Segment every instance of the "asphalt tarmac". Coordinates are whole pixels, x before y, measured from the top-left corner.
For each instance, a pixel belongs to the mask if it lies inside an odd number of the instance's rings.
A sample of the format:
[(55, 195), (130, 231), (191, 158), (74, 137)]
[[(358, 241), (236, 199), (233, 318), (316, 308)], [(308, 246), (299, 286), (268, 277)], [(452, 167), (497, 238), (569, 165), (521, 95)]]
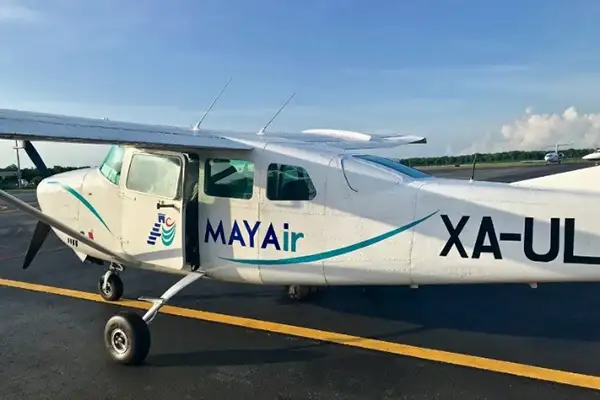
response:
[[(10, 207), (0, 211), (0, 399), (468, 399), (600, 399), (600, 284), (540, 285), (535, 291), (524, 285), (448, 286), (417, 288), (331, 288), (307, 304), (289, 302), (280, 287), (266, 287), (201, 281), (185, 289), (151, 322), (152, 347), (145, 366), (123, 367), (110, 362), (102, 345), (104, 323), (117, 311), (139, 307), (137, 302), (114, 304), (97, 301), (96, 284), (104, 269), (83, 264), (52, 235), (27, 271), (21, 269), (24, 254), (36, 222)], [(122, 276), (125, 284), (125, 297), (158, 296), (178, 279), (174, 276), (128, 269)], [(511, 181), (568, 170), (572, 165), (479, 170), (475, 179)], [(433, 175), (469, 178), (470, 171), (441, 170)], [(33, 192), (18, 195), (35, 205)]]
[[(511, 182), (529, 179), (561, 172), (566, 172), (582, 168), (593, 166), (593, 163), (554, 164), (547, 165), (543, 164), (532, 164), (524, 163), (524, 166), (515, 166), (498, 168), (489, 166), (481, 167), (475, 167), (474, 180), (483, 180), (495, 182)], [(466, 179), (470, 179), (473, 173), (472, 166), (464, 165), (466, 166), (442, 168), (423, 171), (429, 174), (439, 177)]]

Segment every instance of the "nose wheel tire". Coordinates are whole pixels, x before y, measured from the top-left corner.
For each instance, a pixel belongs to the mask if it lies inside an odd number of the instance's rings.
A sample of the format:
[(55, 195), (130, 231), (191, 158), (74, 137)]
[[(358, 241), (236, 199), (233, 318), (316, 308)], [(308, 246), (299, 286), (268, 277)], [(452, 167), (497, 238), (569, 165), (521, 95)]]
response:
[(100, 277), (98, 284), (98, 289), (100, 294), (104, 300), (109, 301), (117, 301), (122, 297), (124, 289), (122, 280), (116, 273), (111, 273), (108, 277), (105, 287), (104, 282), (104, 276)]
[(126, 365), (137, 365), (142, 363), (148, 355), (151, 343), (151, 338), (149, 328), (147, 324), (141, 316), (133, 312), (123, 312), (114, 316), (106, 323), (104, 331), (104, 338), (105, 346), (111, 358), (118, 363)]

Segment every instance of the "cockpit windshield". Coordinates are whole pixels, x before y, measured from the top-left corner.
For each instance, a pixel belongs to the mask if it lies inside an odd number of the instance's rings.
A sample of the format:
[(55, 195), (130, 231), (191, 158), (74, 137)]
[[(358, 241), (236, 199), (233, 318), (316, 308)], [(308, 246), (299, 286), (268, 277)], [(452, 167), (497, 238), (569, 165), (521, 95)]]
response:
[(378, 156), (370, 155), (356, 155), (353, 157), (360, 159), (394, 170), (400, 173), (408, 176), (414, 179), (432, 178), (432, 176), (425, 173), (416, 169), (406, 166), (400, 163), (387, 158)]
[(116, 185), (119, 185), (120, 178), (124, 155), (125, 150), (122, 146), (113, 145), (109, 150), (106, 156), (99, 169), (102, 175), (106, 177), (108, 180)]

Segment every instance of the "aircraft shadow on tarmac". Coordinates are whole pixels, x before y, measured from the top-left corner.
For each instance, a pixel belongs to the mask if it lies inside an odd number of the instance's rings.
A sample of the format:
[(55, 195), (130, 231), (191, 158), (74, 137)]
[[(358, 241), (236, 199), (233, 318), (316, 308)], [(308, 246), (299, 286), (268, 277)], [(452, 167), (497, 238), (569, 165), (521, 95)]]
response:
[[(177, 298), (179, 302), (188, 300), (192, 301), (213, 300), (217, 300), (225, 296), (229, 299), (233, 300), (238, 299), (254, 299), (263, 298), (268, 299), (273, 297), (273, 291), (268, 288), (262, 288), (265, 290), (251, 290), (227, 291), (226, 294), (216, 292), (214, 293), (190, 294), (178, 294)], [(150, 296), (150, 294), (143, 294), (146, 296)], [(219, 284), (226, 284), (228, 283), (223, 283), (219, 282)]]
[[(314, 304), (336, 312), (396, 321), (422, 327), (417, 329), (386, 334), (385, 336), (395, 336), (423, 330), (446, 329), (478, 333), (586, 341), (598, 341), (600, 329), (600, 284), (583, 283), (579, 284), (540, 284), (537, 289), (532, 289), (527, 285), (478, 285), (432, 286), (415, 289), (400, 287), (339, 287), (331, 288), (314, 299)], [(373, 338), (383, 339), (382, 335)]]
[(312, 361), (326, 356), (324, 352), (301, 350), (305, 347), (316, 347), (314, 346), (302, 346), (300, 347), (294, 347), (278, 349), (262, 349), (250, 350), (242, 349), (220, 350), (204, 350), (193, 352), (154, 354), (148, 359), (147, 363), (152, 366), (159, 367), (182, 366), (225, 366), (258, 365), (293, 362)]
[[(397, 322), (411, 326), (401, 330), (395, 329), (385, 324), (380, 325), (392, 331), (379, 335), (371, 335), (372, 328), (367, 336), (380, 339), (435, 329), (446, 329), (464, 332), (585, 341), (595, 342), (600, 340), (600, 283), (540, 283), (536, 290), (525, 284), (433, 285), (412, 289), (404, 286), (332, 287), (315, 295), (306, 303), (295, 304), (294, 307), (306, 308), (302, 314), (308, 318), (308, 327), (312, 318), (320, 319), (319, 308), (337, 313)], [(286, 315), (294, 314), (293, 310), (288, 309), (293, 300), (288, 299), (283, 287), (243, 285), (220, 282), (192, 289), (177, 296), (175, 303), (192, 303), (203, 309), (203, 301), (215, 304), (226, 298), (229, 305), (241, 301), (250, 301), (253, 306), (243, 307), (253, 311), (256, 307), (267, 312), (257, 317), (277, 321), (283, 306)], [(132, 297), (157, 295), (158, 286), (148, 284), (156, 273), (148, 271), (130, 271), (125, 276)], [(164, 364), (177, 363), (175, 359), (167, 359)], [(40, 269), (38, 273), (51, 273), (46, 269)], [(219, 306), (215, 311), (227, 311)], [(362, 323), (351, 321), (352, 326)], [(342, 315), (338, 321), (346, 320)], [(345, 333), (358, 334), (349, 330)], [(168, 275), (169, 280), (176, 279)]]

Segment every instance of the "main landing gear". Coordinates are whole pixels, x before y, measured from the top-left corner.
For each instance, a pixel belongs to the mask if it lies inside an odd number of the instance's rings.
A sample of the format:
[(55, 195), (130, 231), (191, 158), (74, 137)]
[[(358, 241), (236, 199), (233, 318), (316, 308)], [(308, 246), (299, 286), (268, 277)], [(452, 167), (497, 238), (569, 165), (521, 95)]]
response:
[(109, 267), (108, 271), (99, 279), (98, 284), (98, 289), (100, 294), (104, 300), (109, 301), (115, 301), (119, 300), (122, 296), (124, 290), (123, 283), (118, 273), (124, 271), (124, 267), (120, 265), (112, 263)]
[(288, 297), (292, 300), (297, 301), (302, 301), (308, 299), (312, 295), (321, 291), (325, 289), (325, 287), (316, 286), (296, 285), (290, 285), (286, 287)]
[(188, 274), (171, 287), (159, 298), (140, 298), (139, 300), (152, 302), (153, 305), (146, 313), (143, 317), (136, 313), (130, 311), (122, 312), (109, 319), (105, 326), (104, 333), (104, 341), (106, 349), (113, 360), (121, 364), (130, 365), (137, 365), (144, 361), (149, 351), (151, 343), (150, 331), (148, 326), (157, 314), (160, 308), (168, 302), (173, 296), (186, 287), (200, 278), (205, 277), (204, 273), (193, 272)]

